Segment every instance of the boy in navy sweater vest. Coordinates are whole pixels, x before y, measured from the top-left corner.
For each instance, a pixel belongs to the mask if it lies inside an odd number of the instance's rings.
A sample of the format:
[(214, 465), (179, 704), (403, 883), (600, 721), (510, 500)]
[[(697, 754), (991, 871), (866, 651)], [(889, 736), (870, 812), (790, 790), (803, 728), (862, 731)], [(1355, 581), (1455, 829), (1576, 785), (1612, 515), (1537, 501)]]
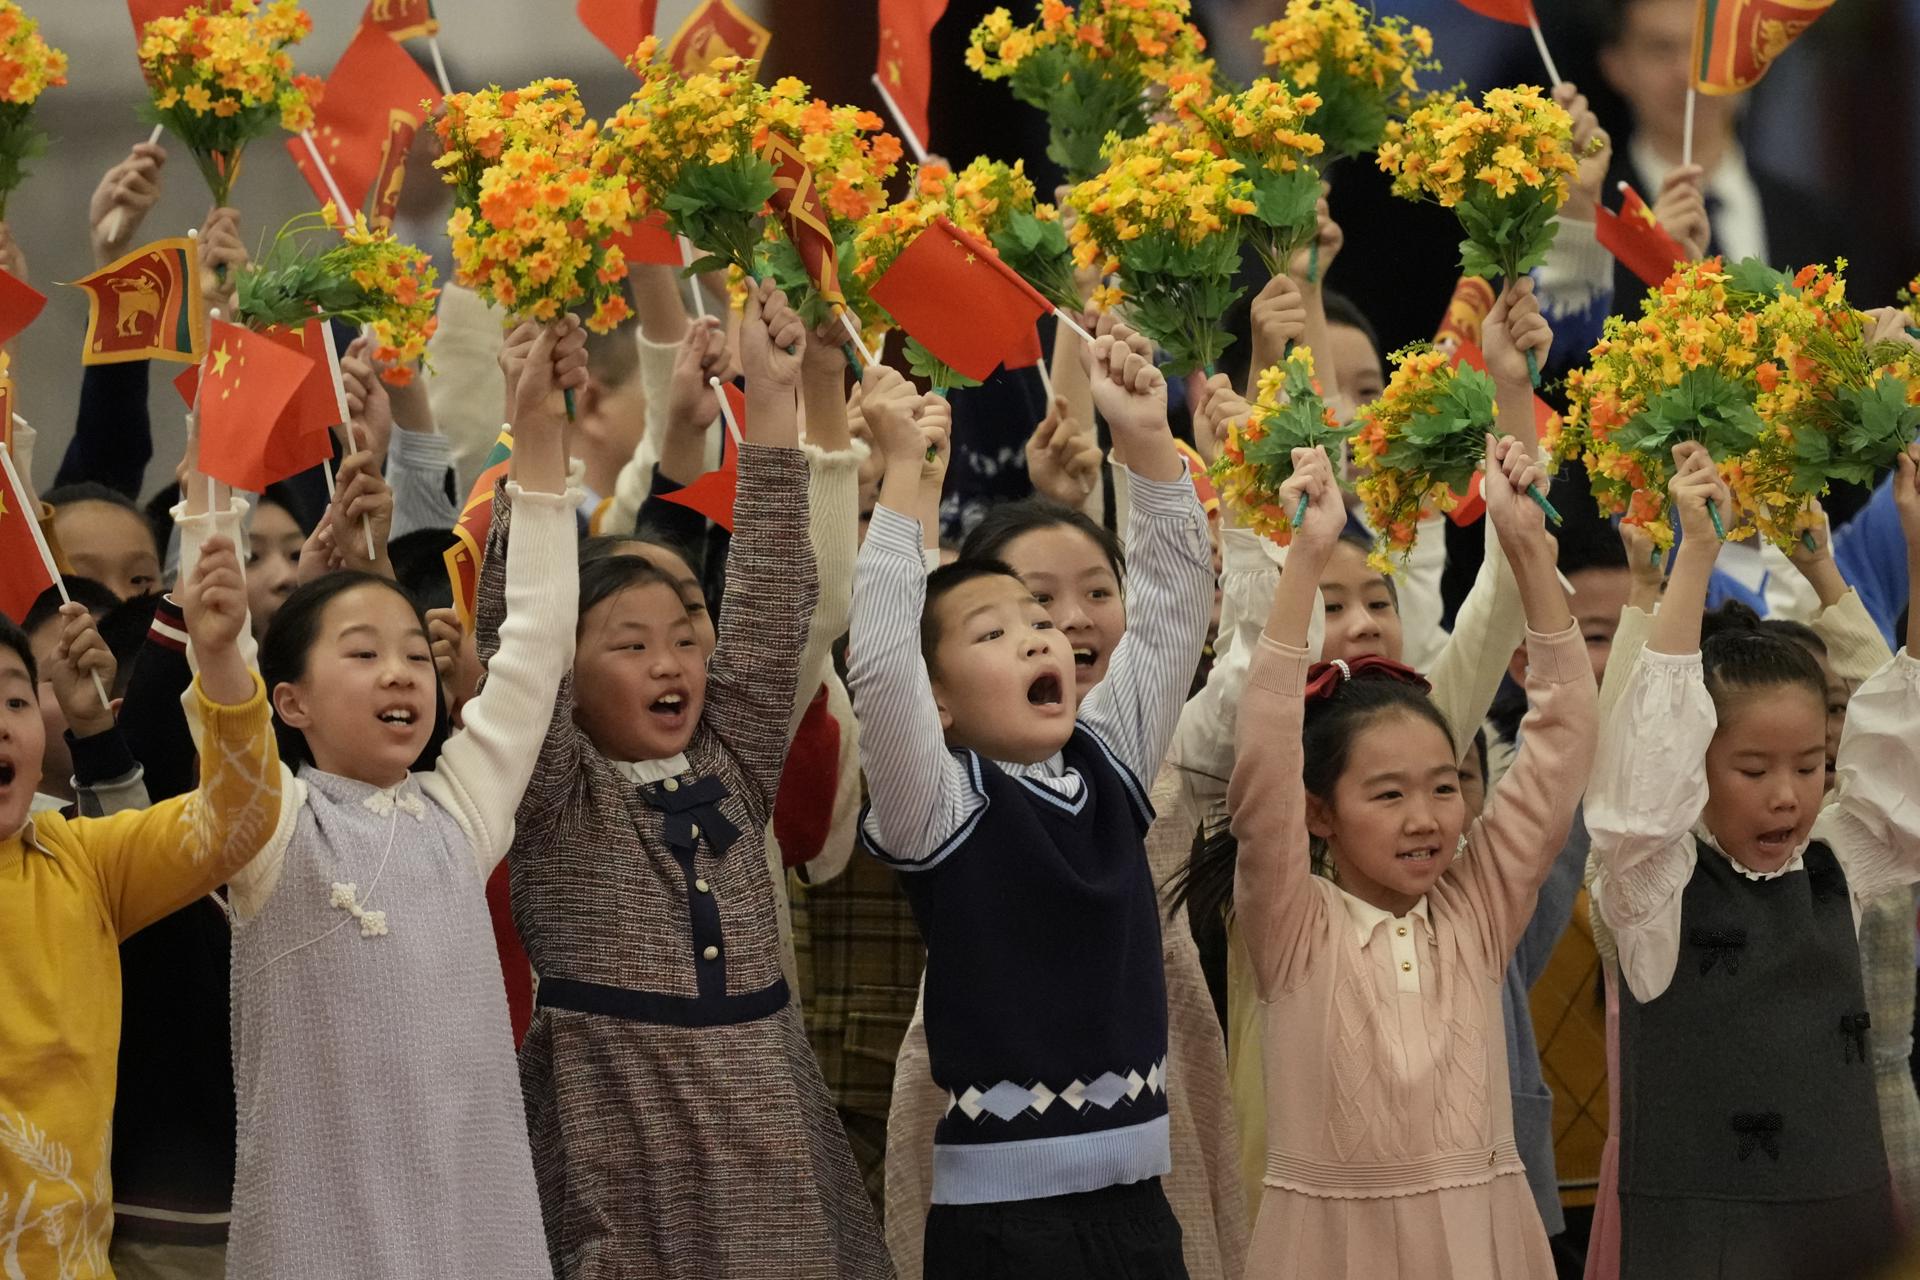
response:
[(886, 462), (882, 488), (856, 571), (849, 671), (870, 798), (861, 833), (868, 851), (898, 867), (929, 952), (924, 1006), (933, 1076), (951, 1100), (937, 1131), (924, 1273), (928, 1280), (987, 1274), (1060, 1280), (1184, 1277), (1179, 1230), (1157, 1181), (1170, 1167), (1165, 1071), (1167, 1016), (1156, 900), (1142, 841), (1152, 816), (1145, 794), (1168, 745), (1205, 638), (1214, 580), (1205, 519), (1166, 423), (1166, 385), (1146, 341), (1119, 325), (1093, 344), (1091, 377), (1096, 401), (1131, 472), (1129, 627), (1102, 682), (1078, 701), (1072, 649), (1022, 582), (1000, 562), (961, 563), (924, 575), (920, 488), (939, 482), (912, 388), (886, 369), (868, 370), (863, 410)]

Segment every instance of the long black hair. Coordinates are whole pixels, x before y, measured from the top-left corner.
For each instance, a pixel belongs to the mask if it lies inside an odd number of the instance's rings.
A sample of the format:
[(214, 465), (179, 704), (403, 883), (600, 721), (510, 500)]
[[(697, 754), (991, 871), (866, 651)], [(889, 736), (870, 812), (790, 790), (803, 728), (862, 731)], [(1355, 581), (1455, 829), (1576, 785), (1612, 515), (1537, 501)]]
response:
[(1750, 607), (1733, 600), (1703, 616), (1701, 652), (1705, 684), (1723, 720), (1730, 702), (1742, 694), (1774, 687), (1796, 685), (1807, 688), (1824, 707), (1827, 692), (1824, 675), (1808, 647), (1776, 626), (1771, 629)]
[[(271, 704), (273, 691), (281, 684), (298, 682), (306, 674), (310, 654), (319, 637), (321, 619), (328, 604), (348, 592), (368, 585), (383, 588), (405, 602), (425, 634), (427, 624), (417, 602), (402, 588), (387, 578), (367, 572), (347, 570), (329, 573), (294, 589), (275, 614), (260, 645), (259, 664), (261, 677)], [(432, 769), (451, 729), (444, 693), (437, 678), (433, 679), (434, 725), (425, 747), (412, 766), (415, 771)], [(273, 725), (281, 758), (291, 769), (314, 761), (303, 732), (282, 722), (276, 710)]]
[[(1332, 696), (1308, 701), (1302, 733), (1302, 784), (1307, 795), (1328, 799), (1350, 764), (1352, 745), (1361, 732), (1382, 716), (1398, 713), (1424, 719), (1439, 729), (1452, 748), (1452, 731), (1436, 706), (1420, 687), (1362, 670), (1343, 682)], [(1168, 882), (1168, 913), (1185, 907), (1196, 924), (1232, 915), (1238, 844), (1227, 822), (1210, 823), (1198, 836), (1187, 865)], [(1311, 837), (1309, 851), (1315, 873), (1334, 878), (1334, 870), (1325, 847), (1318, 837)]]
[(992, 507), (981, 521), (965, 537), (959, 551), (959, 560), (1005, 562), (1008, 545), (1025, 534), (1039, 529), (1066, 527), (1082, 533), (1094, 542), (1106, 558), (1117, 580), (1125, 584), (1125, 556), (1117, 535), (1083, 513), (1048, 499), (1034, 498)]

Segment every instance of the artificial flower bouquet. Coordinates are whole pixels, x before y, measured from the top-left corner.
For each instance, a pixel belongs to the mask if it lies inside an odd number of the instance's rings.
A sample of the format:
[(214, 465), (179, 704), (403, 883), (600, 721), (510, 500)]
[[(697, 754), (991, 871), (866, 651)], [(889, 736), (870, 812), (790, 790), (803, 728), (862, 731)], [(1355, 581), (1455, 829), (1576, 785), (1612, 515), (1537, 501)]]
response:
[(1204, 38), (1190, 20), (1190, 0), (1040, 0), (1036, 21), (1016, 27), (1005, 7), (992, 10), (971, 32), (966, 64), (987, 80), (1007, 79), (1017, 98), (1047, 113), (1050, 131), (1048, 156), (1065, 170), (1069, 183), (1084, 182), (1100, 170), (1107, 137), (1131, 138), (1145, 131), (1151, 112), (1150, 90), (1175, 89), (1188, 80), (1211, 81), (1211, 64), (1203, 58)]
[(138, 52), (141, 68), (152, 95), (143, 112), (145, 118), (164, 127), (188, 147), (208, 184), (216, 206), (228, 205), (246, 145), (278, 126), (296, 134), (311, 128), (321, 87), (319, 78), (295, 74), (288, 48), (310, 33), (313, 21), (294, 0), (271, 0), (263, 9), (257, 0), (209, 0), (187, 8), (178, 16), (154, 18), (141, 29)]
[(1396, 560), (1403, 563), (1415, 544), (1418, 524), (1424, 509), (1451, 510), (1485, 460), (1485, 438), (1496, 420), (1496, 390), (1491, 377), (1425, 344), (1395, 352), (1393, 372), (1381, 397), (1359, 409), (1352, 438), (1352, 461), (1359, 476), (1354, 485), (1377, 543), (1368, 563), (1382, 572), (1393, 572)]
[(1323, 139), (1322, 168), (1336, 159), (1361, 155), (1379, 148), (1390, 120), (1406, 119), (1421, 92), (1417, 74), (1437, 70), (1430, 31), (1396, 16), (1380, 17), (1354, 0), (1288, 0), (1283, 16), (1252, 33), (1263, 46), (1265, 64), (1297, 94), (1312, 94), (1316, 102), (1305, 118), (1304, 129)]
[(1260, 372), (1257, 397), (1246, 420), (1232, 424), (1210, 471), (1224, 501), (1234, 507), (1247, 527), (1282, 546), (1289, 544), (1298, 513), (1287, 513), (1279, 504), (1279, 490), (1293, 473), (1293, 449), (1323, 447), (1336, 462), (1347, 436), (1315, 386), (1313, 353), (1307, 347), (1295, 345), (1282, 362)]
[(1170, 103), (1181, 118), (1211, 139), (1218, 153), (1238, 161), (1252, 189), (1253, 211), (1242, 221), (1248, 238), (1255, 246), (1269, 275), (1283, 274), (1294, 253), (1315, 243), (1318, 234), (1319, 164), (1325, 142), (1305, 126), (1322, 102), (1314, 92), (1292, 93), (1284, 83), (1262, 77), (1240, 93), (1215, 93), (1197, 84), (1175, 94)]
[(26, 17), (14, 0), (0, 0), (0, 221), (5, 219), (7, 197), (26, 179), (26, 162), (45, 153), (46, 135), (33, 121), (33, 108), (46, 88), (66, 85), (67, 55), (47, 44), (33, 19)]

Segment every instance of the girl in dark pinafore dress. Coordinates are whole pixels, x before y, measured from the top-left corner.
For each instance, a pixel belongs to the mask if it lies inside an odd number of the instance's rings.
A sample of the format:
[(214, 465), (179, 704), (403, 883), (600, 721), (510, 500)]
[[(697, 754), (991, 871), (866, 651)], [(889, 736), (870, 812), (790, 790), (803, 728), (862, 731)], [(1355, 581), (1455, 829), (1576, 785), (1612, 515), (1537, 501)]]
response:
[[(794, 682), (818, 588), (808, 535), (807, 466), (798, 447), (794, 405), (804, 328), (776, 289), (763, 285), (750, 300), (741, 335), (749, 403), (719, 645), (706, 668), (675, 585), (640, 559), (616, 555), (584, 566), (574, 674), (563, 683), (509, 856), (514, 919), (539, 979), (536, 1011), (521, 1053), (522, 1082), (547, 1235), (556, 1274), (571, 1280), (885, 1277), (892, 1273), (870, 1204), (783, 976), (773, 890), (761, 844), (787, 749)], [(490, 655), (499, 600), (496, 545), (481, 583), (477, 639), (483, 661)], [(505, 541), (510, 521), (496, 519), (492, 537)]]

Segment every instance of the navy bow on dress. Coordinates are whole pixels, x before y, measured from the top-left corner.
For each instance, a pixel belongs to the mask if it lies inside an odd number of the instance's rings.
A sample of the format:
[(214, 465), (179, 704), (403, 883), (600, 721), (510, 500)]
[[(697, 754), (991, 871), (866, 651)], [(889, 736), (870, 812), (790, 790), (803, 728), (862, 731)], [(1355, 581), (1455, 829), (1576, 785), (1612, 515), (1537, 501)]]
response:
[(678, 781), (672, 790), (662, 782), (639, 787), (641, 798), (664, 815), (663, 834), (669, 845), (678, 850), (689, 852), (696, 850), (703, 837), (716, 856), (725, 854), (741, 833), (724, 815), (719, 807), (731, 794), (718, 778), (708, 777), (689, 781)]
[(1778, 1161), (1780, 1154), (1776, 1139), (1783, 1126), (1783, 1118), (1779, 1112), (1762, 1113), (1736, 1113), (1730, 1119), (1730, 1126), (1739, 1136), (1738, 1159), (1743, 1162), (1748, 1160), (1756, 1148), (1765, 1152), (1773, 1161)]

